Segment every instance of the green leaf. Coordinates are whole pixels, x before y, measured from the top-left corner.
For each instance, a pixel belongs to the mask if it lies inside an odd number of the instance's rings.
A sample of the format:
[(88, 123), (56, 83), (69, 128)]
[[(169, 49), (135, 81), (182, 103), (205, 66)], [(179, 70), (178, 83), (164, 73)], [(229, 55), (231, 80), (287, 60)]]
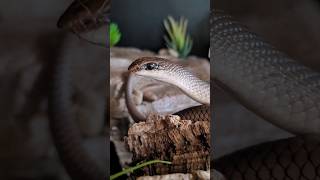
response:
[(148, 161), (143, 163), (138, 163), (136, 166), (128, 168), (123, 169), (123, 171), (122, 171), (110, 176), (110, 180), (113, 180), (121, 176), (126, 174), (131, 173), (136, 170), (152, 164), (157, 163), (172, 164), (172, 163), (168, 161), (156, 160), (150, 160), (152, 161)]
[(190, 53), (193, 45), (190, 35), (187, 34), (187, 32), (188, 20), (183, 17), (180, 17), (179, 21), (176, 21), (172, 16), (168, 16), (163, 22), (166, 31), (168, 36), (164, 36), (164, 38), (167, 48), (175, 50), (179, 55), (179, 57), (183, 57), (184, 59)]
[(120, 41), (121, 37), (121, 33), (119, 29), (117, 24), (112, 22), (112, 23), (109, 24), (109, 39), (110, 47), (113, 47), (114, 46)]

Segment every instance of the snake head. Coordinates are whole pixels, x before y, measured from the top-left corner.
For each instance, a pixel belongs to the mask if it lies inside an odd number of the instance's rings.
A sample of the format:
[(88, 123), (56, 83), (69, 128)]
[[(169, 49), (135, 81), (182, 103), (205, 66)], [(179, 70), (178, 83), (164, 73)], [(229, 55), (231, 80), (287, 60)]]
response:
[(163, 61), (168, 61), (162, 58), (154, 57), (143, 57), (135, 60), (128, 68), (129, 71), (133, 73), (140, 74), (145, 71), (154, 71), (152, 72), (159, 70), (164, 69), (160, 67), (163, 63)]
[(162, 81), (167, 81), (163, 78), (168, 78), (165, 76), (170, 76), (170, 67), (174, 63), (166, 59), (157, 57), (142, 57), (137, 59), (128, 67), (129, 72), (133, 73), (137, 75), (151, 78), (156, 79)]

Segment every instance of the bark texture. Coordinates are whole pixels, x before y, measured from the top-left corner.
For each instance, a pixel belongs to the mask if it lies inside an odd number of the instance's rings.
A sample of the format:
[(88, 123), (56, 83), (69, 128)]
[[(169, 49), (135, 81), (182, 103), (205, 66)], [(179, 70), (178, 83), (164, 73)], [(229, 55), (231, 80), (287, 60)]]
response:
[(146, 172), (145, 173), (150, 175), (155, 174), (182, 173), (188, 173), (197, 170), (208, 170), (210, 167), (210, 121), (199, 121), (193, 122), (190, 120), (182, 120), (178, 115), (168, 115), (164, 116), (156, 115), (150, 115), (146, 122), (135, 123), (128, 131), (128, 135), (125, 139), (128, 145), (129, 149), (133, 154), (133, 162), (138, 162), (157, 159), (171, 161), (172, 165), (162, 164), (156, 164), (149, 168), (145, 168)]

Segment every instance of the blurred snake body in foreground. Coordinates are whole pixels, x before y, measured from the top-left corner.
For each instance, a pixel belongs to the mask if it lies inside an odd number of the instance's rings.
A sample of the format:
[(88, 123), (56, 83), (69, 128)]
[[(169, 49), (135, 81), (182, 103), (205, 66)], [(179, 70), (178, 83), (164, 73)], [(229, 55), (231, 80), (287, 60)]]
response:
[[(210, 36), (212, 68), (212, 76), (220, 85), (250, 110), (271, 123), (285, 130), (297, 135), (304, 136), (273, 141), (250, 147), (244, 149), (225, 156), (219, 159), (213, 163), (213, 167), (223, 173), (227, 179), (234, 180), (278, 179), (280, 180), (289, 179), (293, 180), (320, 179), (320, 143), (317, 139), (320, 135), (320, 74), (298, 63), (266, 42), (259, 36), (251, 32), (245, 27), (231, 17), (221, 12), (215, 11), (211, 13), (210, 32)], [(317, 137), (308, 139), (304, 137)]]
[(61, 161), (64, 166), (66, 171), (72, 180), (82, 180), (105, 179), (106, 175), (105, 170), (101, 168), (83, 146), (82, 138), (74, 117), (74, 114), (72, 110), (72, 89), (71, 70), (69, 62), (64, 61), (64, 59), (59, 59), (54, 63), (52, 65), (52, 76), (50, 80), (51, 85), (48, 102), (49, 110), (49, 124), (54, 143)]
[(320, 74), (300, 64), (275, 48), (257, 35), (251, 32), (244, 26), (230, 17), (220, 12), (214, 12), (211, 16), (211, 25), (210, 34), (212, 61), (212, 75), (215, 80), (220, 82), (233, 95), (244, 105), (249, 109), (273, 124), (281, 128), (294, 134), (320, 136)]
[[(61, 161), (63, 164), (66, 171), (72, 180), (91, 180), (106, 179), (107, 175), (105, 169), (99, 166), (93, 158), (83, 146), (82, 138), (74, 117), (72, 109), (72, 85), (70, 64), (63, 59), (57, 59), (57, 61), (53, 63), (50, 70), (52, 73), (49, 81), (51, 86), (50, 89), (48, 103), (49, 121), (52, 137)], [(75, 0), (67, 9), (59, 19), (57, 26), (75, 33), (82, 33), (94, 30), (107, 24), (108, 20), (108, 16), (111, 0)]]

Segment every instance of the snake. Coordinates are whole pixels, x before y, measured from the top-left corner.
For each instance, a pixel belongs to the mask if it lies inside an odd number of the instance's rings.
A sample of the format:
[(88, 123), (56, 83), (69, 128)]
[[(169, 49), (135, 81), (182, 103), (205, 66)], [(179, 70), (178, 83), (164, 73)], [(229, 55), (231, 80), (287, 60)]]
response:
[[(224, 175), (228, 179), (304, 179), (320, 179), (320, 143), (318, 138), (320, 133), (320, 93), (320, 74), (294, 60), (284, 53), (276, 49), (257, 34), (250, 32), (248, 28), (224, 13), (219, 11), (213, 11), (211, 15), (210, 30), (210, 51), (212, 63), (212, 78), (215, 83), (228, 92), (244, 106), (269, 122), (297, 136), (264, 143), (243, 149), (217, 159), (212, 162), (212, 166)], [(146, 118), (136, 110), (129, 98), (132, 89), (131, 78), (132, 74), (151, 78), (171, 84), (178, 87), (191, 98), (203, 104), (202, 108), (210, 106), (210, 85), (196, 77), (180, 65), (162, 58), (154, 57), (142, 57), (134, 61), (128, 68), (130, 73), (127, 86), (126, 99), (129, 111), (138, 122)], [(196, 113), (209, 113), (209, 108), (201, 112), (190, 107), (182, 112), (192, 114), (192, 117), (199, 117)]]

